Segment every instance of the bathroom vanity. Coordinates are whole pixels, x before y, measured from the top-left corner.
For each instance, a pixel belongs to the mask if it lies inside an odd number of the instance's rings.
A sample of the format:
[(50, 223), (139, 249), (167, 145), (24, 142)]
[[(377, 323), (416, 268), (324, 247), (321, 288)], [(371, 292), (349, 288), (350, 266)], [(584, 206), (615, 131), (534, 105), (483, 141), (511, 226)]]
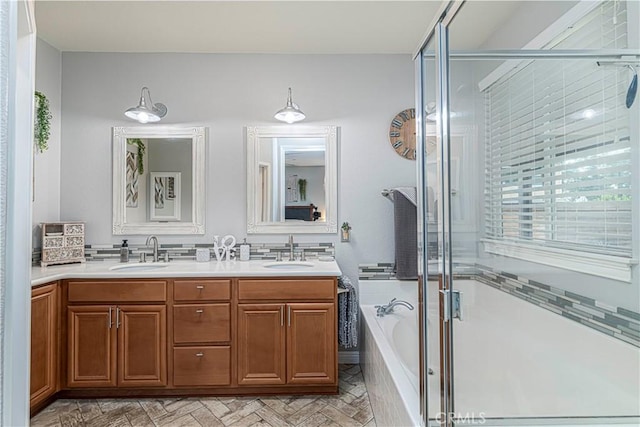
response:
[(34, 269), (32, 287), (32, 314), (31, 411), (36, 412), (57, 397), (158, 396), (337, 393), (337, 277), (341, 274), (336, 262), (265, 263), (261, 261), (221, 263), (178, 262), (144, 266), (126, 264), (132, 268), (112, 270), (120, 264), (95, 263)]

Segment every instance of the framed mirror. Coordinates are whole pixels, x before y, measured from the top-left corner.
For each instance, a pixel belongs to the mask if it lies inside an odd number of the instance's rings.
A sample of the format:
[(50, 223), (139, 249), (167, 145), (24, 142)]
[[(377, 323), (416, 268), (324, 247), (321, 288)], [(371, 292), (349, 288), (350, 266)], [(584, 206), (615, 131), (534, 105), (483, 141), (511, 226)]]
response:
[(309, 126), (293, 126), (246, 127), (247, 149), (247, 232), (251, 234), (330, 233), (337, 233), (337, 126), (307, 127)]
[(206, 131), (205, 127), (113, 127), (113, 235), (160, 234), (204, 234), (205, 202), (205, 165)]

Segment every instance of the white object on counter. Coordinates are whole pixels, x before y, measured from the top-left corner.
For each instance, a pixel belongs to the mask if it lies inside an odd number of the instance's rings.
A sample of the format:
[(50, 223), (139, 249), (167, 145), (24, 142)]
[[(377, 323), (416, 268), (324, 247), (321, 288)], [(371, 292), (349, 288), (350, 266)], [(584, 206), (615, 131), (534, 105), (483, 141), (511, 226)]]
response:
[(250, 246), (246, 241), (246, 239), (244, 239), (243, 243), (239, 245), (240, 251), (240, 261), (249, 261), (250, 257)]
[(210, 250), (207, 248), (197, 248), (196, 251), (196, 261), (199, 262), (209, 262), (210, 260)]

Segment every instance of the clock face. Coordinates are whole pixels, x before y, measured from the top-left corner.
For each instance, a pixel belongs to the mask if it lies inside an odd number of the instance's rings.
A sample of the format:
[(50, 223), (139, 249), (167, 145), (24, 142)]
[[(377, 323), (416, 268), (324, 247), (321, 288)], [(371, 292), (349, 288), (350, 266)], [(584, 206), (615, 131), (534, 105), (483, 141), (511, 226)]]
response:
[(390, 143), (398, 155), (410, 160), (415, 160), (416, 156), (416, 134), (415, 111), (414, 107), (402, 111), (395, 116), (391, 123), (389, 131), (389, 137)]

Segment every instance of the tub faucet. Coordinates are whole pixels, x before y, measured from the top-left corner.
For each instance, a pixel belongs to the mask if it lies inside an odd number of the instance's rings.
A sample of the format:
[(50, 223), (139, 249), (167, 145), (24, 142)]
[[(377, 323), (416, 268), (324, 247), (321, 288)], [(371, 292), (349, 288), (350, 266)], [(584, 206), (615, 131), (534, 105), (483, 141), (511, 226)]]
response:
[(158, 262), (158, 240), (156, 236), (152, 235), (148, 237), (146, 241), (146, 245), (149, 246), (151, 241), (153, 241), (153, 262)]
[(289, 239), (289, 249), (290, 247), (289, 261), (295, 261), (294, 244), (294, 238), (292, 234), (290, 234)]
[(388, 303), (390, 304), (380, 306), (380, 305), (374, 306), (377, 310), (377, 316), (382, 317), (387, 314), (394, 312), (394, 307), (398, 305), (404, 306), (410, 310), (414, 310), (413, 305), (408, 302), (402, 300), (398, 300), (394, 298)]

